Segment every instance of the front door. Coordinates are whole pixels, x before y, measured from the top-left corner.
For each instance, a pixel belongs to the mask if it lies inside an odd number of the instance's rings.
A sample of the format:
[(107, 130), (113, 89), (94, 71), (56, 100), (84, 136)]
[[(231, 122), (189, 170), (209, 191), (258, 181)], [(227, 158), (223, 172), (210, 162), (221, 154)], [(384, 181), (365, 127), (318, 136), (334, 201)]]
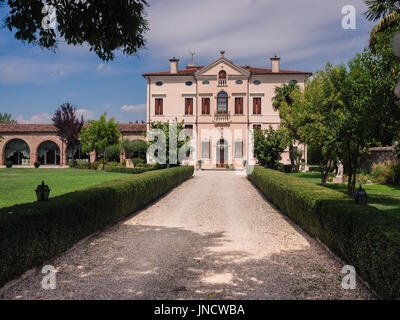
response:
[(222, 143), (220, 146), (220, 161), (219, 165), (220, 167), (224, 167), (224, 146)]
[(217, 147), (217, 151), (218, 157), (217, 166), (218, 168), (222, 168), (227, 167), (228, 153), (228, 146), (225, 140), (223, 139), (221, 139), (218, 144)]

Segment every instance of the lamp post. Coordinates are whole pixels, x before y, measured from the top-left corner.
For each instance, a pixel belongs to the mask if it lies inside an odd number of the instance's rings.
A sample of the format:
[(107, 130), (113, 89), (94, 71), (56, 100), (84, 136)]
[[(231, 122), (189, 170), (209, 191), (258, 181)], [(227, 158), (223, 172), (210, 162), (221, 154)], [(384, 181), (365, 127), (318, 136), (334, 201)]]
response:
[(49, 196), (50, 192), (50, 190), (48, 186), (44, 184), (44, 181), (42, 181), (42, 184), (37, 186), (36, 190), (35, 190), (37, 197), (37, 201), (48, 201)]

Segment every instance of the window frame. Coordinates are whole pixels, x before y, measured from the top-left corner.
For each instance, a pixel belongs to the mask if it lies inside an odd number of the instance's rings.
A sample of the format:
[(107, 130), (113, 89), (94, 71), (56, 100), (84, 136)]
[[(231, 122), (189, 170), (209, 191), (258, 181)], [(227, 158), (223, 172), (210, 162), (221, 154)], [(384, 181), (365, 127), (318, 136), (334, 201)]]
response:
[[(253, 115), (262, 115), (262, 98), (260, 97), (253, 97)], [(257, 109), (257, 106), (256, 101), (257, 101), (261, 102), (259, 104), (259, 109)], [(257, 112), (258, 111), (260, 112)]]
[(203, 97), (202, 100), (202, 115), (210, 115), (210, 109), (211, 99), (208, 97)]
[(235, 115), (243, 115), (244, 113), (243, 107), (244, 101), (243, 97), (235, 97)]
[[(194, 99), (192, 98), (185, 98), (185, 115), (193, 115), (193, 109)], [(189, 101), (189, 105), (188, 103)]]
[(155, 98), (155, 115), (163, 115), (163, 98)]

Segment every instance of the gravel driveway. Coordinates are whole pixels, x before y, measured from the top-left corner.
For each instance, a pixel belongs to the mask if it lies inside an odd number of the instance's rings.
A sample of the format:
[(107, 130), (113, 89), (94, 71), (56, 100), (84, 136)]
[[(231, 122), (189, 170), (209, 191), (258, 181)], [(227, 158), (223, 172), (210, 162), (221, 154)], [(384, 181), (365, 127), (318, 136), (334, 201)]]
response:
[(55, 290), (45, 290), (40, 287), (43, 276), (39, 270), (6, 290), (0, 298), (7, 299), (372, 299), (372, 294), (357, 281), (357, 290), (345, 290), (341, 288), (341, 269), (343, 265), (313, 239), (269, 204), (245, 177), (224, 171), (202, 171), (161, 199), (128, 219), (80, 244), (62, 256), (48, 263), (57, 269), (57, 286)]

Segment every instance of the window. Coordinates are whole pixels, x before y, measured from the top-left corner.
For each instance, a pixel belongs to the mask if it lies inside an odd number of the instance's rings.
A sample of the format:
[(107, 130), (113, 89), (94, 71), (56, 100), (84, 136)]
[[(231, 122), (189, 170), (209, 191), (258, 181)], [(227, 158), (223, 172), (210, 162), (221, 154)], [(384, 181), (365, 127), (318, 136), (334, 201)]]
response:
[(193, 125), (185, 125), (186, 135), (189, 135), (187, 136), (193, 137)]
[(162, 86), (163, 84), (163, 82), (161, 81), (159, 81), (155, 83), (157, 87), (158, 86)]
[(257, 115), (261, 115), (261, 98), (253, 98), (253, 114)]
[(202, 141), (202, 158), (205, 159), (210, 159), (210, 141)]
[(241, 80), (236, 80), (236, 84), (239, 85), (243, 84), (243, 81)]
[(192, 86), (193, 82), (192, 81), (188, 81), (184, 84), (186, 84), (186, 86)]
[(222, 91), (217, 95), (217, 113), (220, 114), (224, 114), (228, 113), (228, 95), (226, 92)]
[(202, 113), (203, 115), (210, 114), (210, 98), (202, 98)]
[(223, 70), (221, 70), (218, 75), (218, 86), (226, 86), (227, 84), (227, 75), (225, 71)]
[(163, 99), (161, 98), (156, 98), (155, 101), (155, 114), (158, 115), (163, 115)]
[(205, 80), (201, 83), (204, 85), (208, 85), (211, 83), (207, 80)]
[(243, 99), (242, 97), (239, 97), (235, 98), (235, 114), (243, 114)]
[(185, 115), (193, 115), (193, 98), (186, 98), (185, 101)]
[(261, 125), (253, 125), (253, 130), (261, 130)]
[(252, 83), (255, 85), (259, 85), (262, 83), (260, 82), (262, 81), (256, 80)]
[(243, 158), (243, 141), (235, 141), (235, 158), (238, 159)]

